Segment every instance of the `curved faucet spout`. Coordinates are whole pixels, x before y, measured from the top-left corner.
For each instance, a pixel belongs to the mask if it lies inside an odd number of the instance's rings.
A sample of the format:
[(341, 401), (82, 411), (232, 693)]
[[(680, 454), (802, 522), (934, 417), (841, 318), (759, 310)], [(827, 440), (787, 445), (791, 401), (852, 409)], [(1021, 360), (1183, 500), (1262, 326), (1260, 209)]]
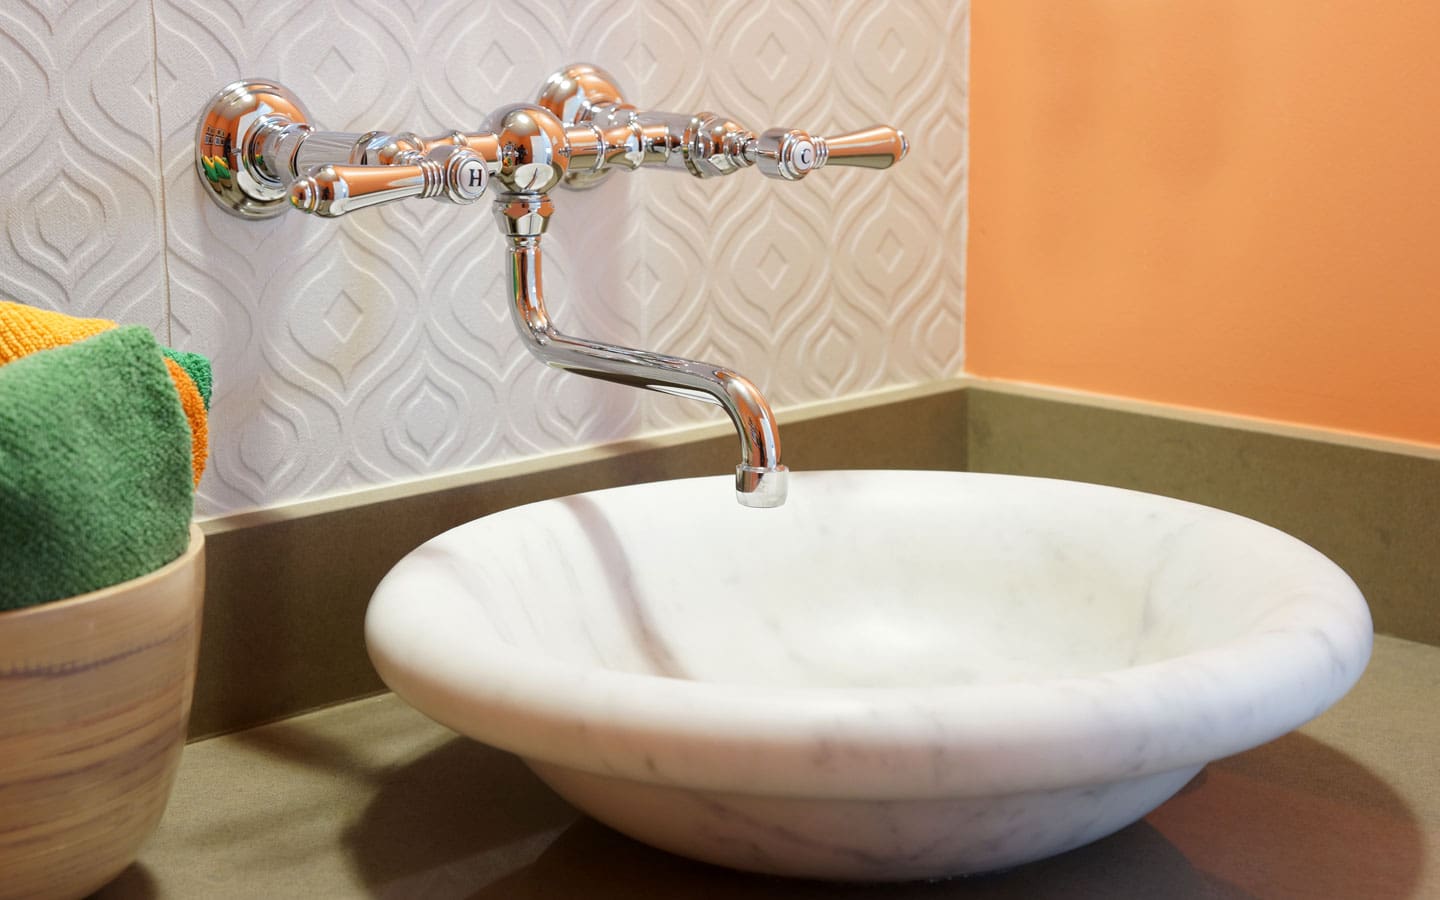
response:
[(785, 502), (787, 469), (780, 461), (780, 439), (774, 416), (759, 388), (741, 374), (717, 365), (569, 336), (555, 329), (545, 308), (541, 274), (540, 235), (509, 235), (513, 319), (529, 350), (545, 364), (587, 376), (718, 404), (727, 412), (740, 437), (741, 461), (736, 470), (736, 497), (744, 506), (775, 507)]

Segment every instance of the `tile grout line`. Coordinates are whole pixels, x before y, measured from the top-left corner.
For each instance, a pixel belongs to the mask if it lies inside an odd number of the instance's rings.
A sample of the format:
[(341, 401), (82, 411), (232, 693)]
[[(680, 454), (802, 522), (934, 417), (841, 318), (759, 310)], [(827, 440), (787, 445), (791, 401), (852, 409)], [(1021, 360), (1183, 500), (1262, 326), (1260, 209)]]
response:
[(964, 32), (961, 38), (961, 45), (965, 61), (962, 82), (963, 87), (964, 165), (961, 188), (965, 196), (964, 206), (961, 217), (959, 238), (960, 268), (960, 363), (956, 372), (946, 373), (951, 376), (964, 375), (968, 370), (969, 324), (969, 288), (968, 271), (969, 258), (970, 206), (971, 156), (972, 132), (970, 116), (970, 100), (971, 48), (973, 33), (971, 4), (967, 3), (963, 12)]
[(158, 49), (158, 14), (156, 8), (156, 0), (148, 0), (152, 42), (152, 96), (156, 141), (156, 171), (160, 212), (160, 233), (162, 276), (162, 289), (165, 314), (165, 344), (173, 347), (174, 339), (168, 240), (168, 205), (164, 151), (164, 138), (160, 106), (160, 88), (158, 74), (160, 63)]

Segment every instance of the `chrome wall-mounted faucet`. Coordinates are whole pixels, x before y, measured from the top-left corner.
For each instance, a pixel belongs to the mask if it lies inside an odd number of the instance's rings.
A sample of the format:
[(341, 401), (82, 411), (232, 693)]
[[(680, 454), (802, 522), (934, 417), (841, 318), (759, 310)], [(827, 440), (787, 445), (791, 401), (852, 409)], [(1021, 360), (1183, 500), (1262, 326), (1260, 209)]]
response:
[(704, 178), (723, 176), (754, 166), (764, 175), (794, 182), (827, 165), (886, 169), (905, 156), (909, 146), (902, 132), (883, 125), (836, 137), (814, 136), (796, 129), (772, 129), (759, 135), (722, 116), (706, 112), (691, 115), (640, 111), (625, 101), (613, 78), (593, 65), (568, 66), (545, 81), (535, 104), (514, 104), (496, 109), (477, 133), (455, 131), (426, 139), (409, 132), (344, 133), (317, 131), (297, 97), (275, 82), (248, 80), (227, 85), (207, 105), (197, 129), (196, 166), (211, 198), (228, 211), (246, 219), (266, 219), (292, 208), (324, 217), (335, 217), (380, 204), (408, 198), (430, 198), (456, 204), (474, 203), (495, 184), (494, 215), (510, 246), (512, 318), (531, 352), (548, 365), (593, 377), (715, 403), (725, 409), (740, 435), (741, 461), (736, 470), (736, 497), (747, 506), (772, 507), (785, 502), (787, 468), (781, 463), (779, 432), (770, 406), (752, 381), (721, 366), (568, 336), (555, 328), (546, 312), (542, 288), (540, 243), (554, 209), (549, 193), (554, 187), (588, 188), (620, 169), (665, 168)]

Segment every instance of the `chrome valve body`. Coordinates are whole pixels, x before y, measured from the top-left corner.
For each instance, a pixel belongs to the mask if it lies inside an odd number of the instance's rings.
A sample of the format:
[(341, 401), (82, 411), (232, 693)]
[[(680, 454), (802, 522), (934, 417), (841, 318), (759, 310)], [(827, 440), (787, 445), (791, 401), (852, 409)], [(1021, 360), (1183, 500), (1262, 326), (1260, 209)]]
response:
[(289, 207), (329, 219), (400, 199), (429, 198), (454, 204), (473, 204), (495, 185), (495, 216), (510, 247), (513, 320), (531, 352), (546, 364), (584, 375), (716, 403), (726, 411), (740, 436), (741, 461), (736, 470), (737, 497), (747, 506), (778, 506), (785, 500), (785, 473), (774, 414), (755, 384), (725, 367), (567, 336), (554, 327), (545, 308), (541, 279), (541, 241), (554, 208), (548, 192), (557, 187), (589, 188), (618, 170), (665, 168), (704, 178), (728, 175), (753, 167), (766, 176), (794, 182), (827, 165), (884, 169), (904, 158), (909, 146), (902, 132), (884, 125), (834, 137), (815, 136), (797, 129), (771, 129), (758, 135), (724, 116), (708, 112), (685, 114), (640, 111), (626, 102), (611, 76), (595, 66), (579, 63), (547, 78), (534, 104), (518, 103), (496, 109), (477, 132), (451, 131), (428, 139), (409, 132), (330, 133), (316, 129), (298, 98), (273, 81), (239, 81), (221, 90), (204, 110), (197, 130), (195, 166), (212, 199), (231, 214), (250, 219), (272, 218)]

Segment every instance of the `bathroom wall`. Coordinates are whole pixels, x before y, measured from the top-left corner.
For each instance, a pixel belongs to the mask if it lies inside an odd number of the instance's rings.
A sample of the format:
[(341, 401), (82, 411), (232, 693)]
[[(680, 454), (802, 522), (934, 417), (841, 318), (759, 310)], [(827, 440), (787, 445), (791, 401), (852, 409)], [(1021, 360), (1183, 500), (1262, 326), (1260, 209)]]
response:
[(1160, 3), (1117, 3), (1104, 0), (982, 0), (974, 5), (972, 243), (967, 315), (968, 372), (1440, 446), (1440, 255), (1435, 246), (1440, 230), (1440, 53), (1440, 5), (1428, 0), (1346, 3), (1305, 0), (1172, 0)]
[(791, 124), (821, 133), (889, 121), (915, 136), (912, 156), (890, 173), (828, 170), (792, 186), (747, 173), (716, 183), (652, 173), (614, 178), (594, 192), (558, 194), (546, 273), (552, 311), (565, 331), (726, 363), (750, 376), (783, 408), (956, 374), (963, 351), (968, 5), (944, 1), (736, 2), (708, 6), (592, 0), (547, 4), (469, 2), (97, 0), (69, 5), (25, 0), (0, 7), (0, 119), (11, 138), (0, 150), (0, 194), (8, 241), (0, 242), (0, 294), (25, 302), (147, 325), (176, 346), (210, 355), (216, 368), (211, 464), (200, 489), (202, 514), (217, 514), (542, 454), (724, 418), (710, 407), (546, 371), (527, 356), (508, 321), (500, 241), (485, 204), (458, 209), (413, 202), (331, 223), (293, 214), (261, 224), (233, 220), (203, 197), (192, 167), (195, 117), (212, 92), (238, 77), (274, 77), (294, 90), (323, 127), (350, 130), (475, 128), (495, 105), (532, 97), (543, 76), (564, 63), (587, 59), (612, 70), (635, 102), (659, 108), (720, 110), (756, 128)]

